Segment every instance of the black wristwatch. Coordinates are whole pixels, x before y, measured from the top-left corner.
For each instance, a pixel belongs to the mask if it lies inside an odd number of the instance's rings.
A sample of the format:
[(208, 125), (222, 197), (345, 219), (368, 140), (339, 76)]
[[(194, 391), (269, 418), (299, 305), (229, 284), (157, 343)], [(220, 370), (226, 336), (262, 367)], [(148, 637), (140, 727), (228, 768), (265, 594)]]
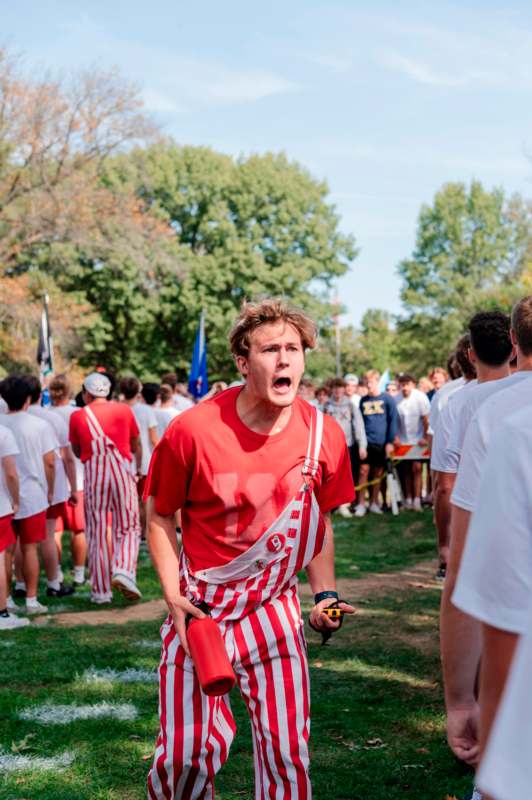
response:
[(318, 593), (314, 595), (314, 601), (315, 605), (326, 599), (330, 598), (338, 601), (339, 597), (338, 592), (331, 590), (327, 590)]

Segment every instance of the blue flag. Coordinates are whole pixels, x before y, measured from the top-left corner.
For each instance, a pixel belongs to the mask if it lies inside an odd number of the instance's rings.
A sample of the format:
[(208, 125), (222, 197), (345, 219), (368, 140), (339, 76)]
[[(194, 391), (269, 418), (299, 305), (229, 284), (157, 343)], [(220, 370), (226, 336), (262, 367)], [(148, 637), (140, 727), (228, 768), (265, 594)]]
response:
[(207, 357), (204, 322), (204, 312), (201, 311), (200, 321), (195, 341), (189, 381), (188, 388), (192, 396), (197, 400), (207, 394), (208, 390), (207, 363)]
[(391, 380), (391, 374), (388, 368), (382, 375), (379, 381), (378, 389), (380, 393), (384, 393), (388, 384)]

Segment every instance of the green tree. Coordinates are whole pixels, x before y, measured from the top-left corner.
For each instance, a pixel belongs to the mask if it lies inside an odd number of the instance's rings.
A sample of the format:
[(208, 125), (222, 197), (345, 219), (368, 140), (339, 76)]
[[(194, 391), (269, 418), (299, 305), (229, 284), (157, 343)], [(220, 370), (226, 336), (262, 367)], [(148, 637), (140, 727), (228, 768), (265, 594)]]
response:
[(530, 263), (531, 227), (531, 208), (516, 196), (507, 203), (501, 190), (486, 191), (479, 182), (473, 181), (469, 187), (461, 183), (448, 183), (437, 193), (432, 206), (424, 205), (419, 214), (416, 246), (411, 258), (402, 261), (398, 268), (402, 281), (401, 297), (406, 315), (397, 322), (397, 353), (405, 366), (419, 373), (438, 363), (443, 363), (472, 314), (482, 308), (508, 305), (521, 292)]
[(187, 365), (200, 310), (205, 308), (209, 355), (209, 367), (213, 375), (231, 375), (233, 368), (227, 350), (227, 332), (243, 300), (265, 295), (283, 295), (307, 309), (325, 329), (331, 325), (332, 306), (324, 298), (334, 279), (345, 272), (357, 254), (353, 239), (338, 232), (338, 217), (333, 206), (327, 203), (327, 185), (313, 179), (305, 169), (281, 155), (268, 154), (235, 160), (206, 148), (182, 147), (166, 142), (118, 159), (111, 180), (134, 182), (139, 198), (175, 231), (185, 266), (185, 274), (178, 291), (179, 296), (175, 311), (180, 315), (183, 337), (176, 345), (175, 363), (182, 366)]

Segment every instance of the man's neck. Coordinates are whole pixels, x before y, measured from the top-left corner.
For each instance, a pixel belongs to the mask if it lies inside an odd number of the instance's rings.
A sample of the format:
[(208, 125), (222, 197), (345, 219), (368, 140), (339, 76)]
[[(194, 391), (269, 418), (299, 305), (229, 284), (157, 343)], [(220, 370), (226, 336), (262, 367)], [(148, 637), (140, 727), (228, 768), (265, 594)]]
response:
[(501, 379), (510, 376), (510, 371), (508, 363), (498, 367), (494, 367), (477, 362), (476, 369), (477, 367), (477, 380), (479, 384)]
[(108, 402), (106, 398), (98, 397), (96, 397), (92, 399), (88, 405), (94, 405), (105, 404)]
[(532, 371), (532, 356), (526, 356), (518, 353), (517, 360), (517, 371)]
[(139, 400), (136, 396), (135, 398), (127, 399), (124, 401), (127, 405), (132, 406), (136, 405), (139, 401)]
[(238, 395), (236, 405), (237, 414), (243, 423), (254, 432), (265, 435), (273, 435), (279, 433), (285, 428), (289, 421), (291, 416), (292, 410), (291, 406), (281, 407), (275, 406), (251, 394), (245, 386)]

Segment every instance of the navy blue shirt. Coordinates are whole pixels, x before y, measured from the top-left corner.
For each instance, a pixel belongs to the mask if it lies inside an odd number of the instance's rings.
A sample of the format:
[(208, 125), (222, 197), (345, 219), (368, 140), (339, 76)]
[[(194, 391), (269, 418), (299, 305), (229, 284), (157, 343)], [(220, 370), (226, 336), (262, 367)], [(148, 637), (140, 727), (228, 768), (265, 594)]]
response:
[(367, 395), (361, 398), (360, 405), (360, 409), (364, 422), (368, 444), (379, 446), (384, 446), (385, 444), (392, 443), (396, 435), (398, 426), (398, 414), (395, 400), (389, 395), (383, 393), (375, 397)]

